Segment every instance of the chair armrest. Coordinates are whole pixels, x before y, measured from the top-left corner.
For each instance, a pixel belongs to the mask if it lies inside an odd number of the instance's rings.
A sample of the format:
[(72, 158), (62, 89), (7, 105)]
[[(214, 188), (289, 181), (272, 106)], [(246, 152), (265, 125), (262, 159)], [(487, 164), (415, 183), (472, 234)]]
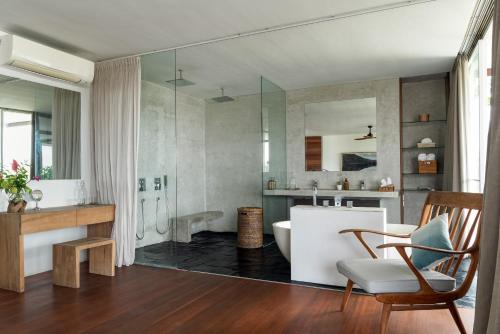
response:
[(462, 255), (470, 253), (475, 249), (471, 248), (461, 251), (450, 250), (431, 247), (419, 245), (412, 244), (398, 243), (390, 243), (388, 244), (384, 244), (377, 246), (377, 249), (390, 248), (390, 247), (399, 248), (412, 248), (431, 251), (439, 252), (448, 254), (453, 255)]
[(347, 229), (345, 230), (339, 231), (340, 234), (349, 233), (353, 233), (357, 232), (364, 233), (369, 233), (387, 236), (393, 237), (404, 238), (410, 238), (410, 234), (398, 234), (381, 231), (376, 230), (364, 229)]
[(362, 233), (368, 233), (387, 236), (403, 238), (408, 238), (411, 236), (409, 235), (403, 235), (390, 233), (381, 231), (366, 229), (347, 229), (345, 230), (339, 231), (339, 234), (352, 233), (354, 234), (368, 252), (372, 258), (377, 259), (378, 257), (371, 247), (369, 246), (363, 238)]

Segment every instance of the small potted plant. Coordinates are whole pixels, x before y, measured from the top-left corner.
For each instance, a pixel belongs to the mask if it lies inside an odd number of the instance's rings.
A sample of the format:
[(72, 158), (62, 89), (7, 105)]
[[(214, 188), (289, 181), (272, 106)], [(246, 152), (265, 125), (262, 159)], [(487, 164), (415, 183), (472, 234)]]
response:
[(22, 212), (25, 210), (27, 203), (24, 199), (24, 194), (31, 194), (32, 190), (28, 185), (29, 182), (28, 171), (25, 165), (19, 163), (14, 159), (11, 166), (11, 170), (2, 169), (0, 173), (0, 189), (4, 189), (9, 201), (7, 212), (11, 213)]

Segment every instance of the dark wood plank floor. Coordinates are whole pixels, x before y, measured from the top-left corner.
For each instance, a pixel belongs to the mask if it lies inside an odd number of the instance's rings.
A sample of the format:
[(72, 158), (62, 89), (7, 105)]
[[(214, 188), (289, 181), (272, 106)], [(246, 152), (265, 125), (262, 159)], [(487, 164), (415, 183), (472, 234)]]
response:
[[(72, 289), (52, 286), (50, 273), (38, 274), (27, 279), (27, 291), (23, 295), (0, 289), (0, 333), (219, 333), (376, 333), (382, 307), (370, 296), (354, 295), (346, 312), (341, 314), (338, 309), (342, 294), (335, 291), (283, 284), (140, 266), (118, 269), (116, 278), (87, 274), (82, 266), (81, 289)], [(388, 333), (458, 333), (449, 313), (444, 310), (433, 311), (399, 312), (391, 314)], [(473, 309), (459, 309), (467, 328), (471, 332), (473, 317)]]

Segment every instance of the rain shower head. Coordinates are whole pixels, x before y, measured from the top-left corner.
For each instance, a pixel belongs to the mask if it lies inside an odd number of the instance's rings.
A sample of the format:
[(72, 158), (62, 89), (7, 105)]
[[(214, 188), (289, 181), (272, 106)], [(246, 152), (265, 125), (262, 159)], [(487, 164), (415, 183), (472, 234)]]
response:
[(220, 103), (234, 101), (234, 98), (233, 98), (229, 96), (224, 95), (224, 88), (221, 88), (221, 96), (215, 97), (212, 98), (213, 101)]
[(170, 80), (165, 81), (165, 82), (176, 86), (177, 87), (182, 87), (194, 85), (195, 83), (191, 81), (184, 79), (182, 74), (183, 70), (181, 69), (179, 69), (179, 77), (178, 79)]

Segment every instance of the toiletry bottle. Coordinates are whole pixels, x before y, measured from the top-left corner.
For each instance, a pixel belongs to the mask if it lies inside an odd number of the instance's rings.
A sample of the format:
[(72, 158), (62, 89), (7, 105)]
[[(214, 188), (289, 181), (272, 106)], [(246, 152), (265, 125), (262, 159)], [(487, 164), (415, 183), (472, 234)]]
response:
[(347, 178), (346, 177), (343, 183), (343, 190), (349, 190), (349, 182)]
[(275, 190), (276, 188), (276, 182), (274, 178), (275, 177), (273, 177), (269, 179), (267, 184), (268, 190)]
[(363, 179), (360, 183), (360, 189), (362, 190), (366, 190), (366, 188), (364, 180)]

